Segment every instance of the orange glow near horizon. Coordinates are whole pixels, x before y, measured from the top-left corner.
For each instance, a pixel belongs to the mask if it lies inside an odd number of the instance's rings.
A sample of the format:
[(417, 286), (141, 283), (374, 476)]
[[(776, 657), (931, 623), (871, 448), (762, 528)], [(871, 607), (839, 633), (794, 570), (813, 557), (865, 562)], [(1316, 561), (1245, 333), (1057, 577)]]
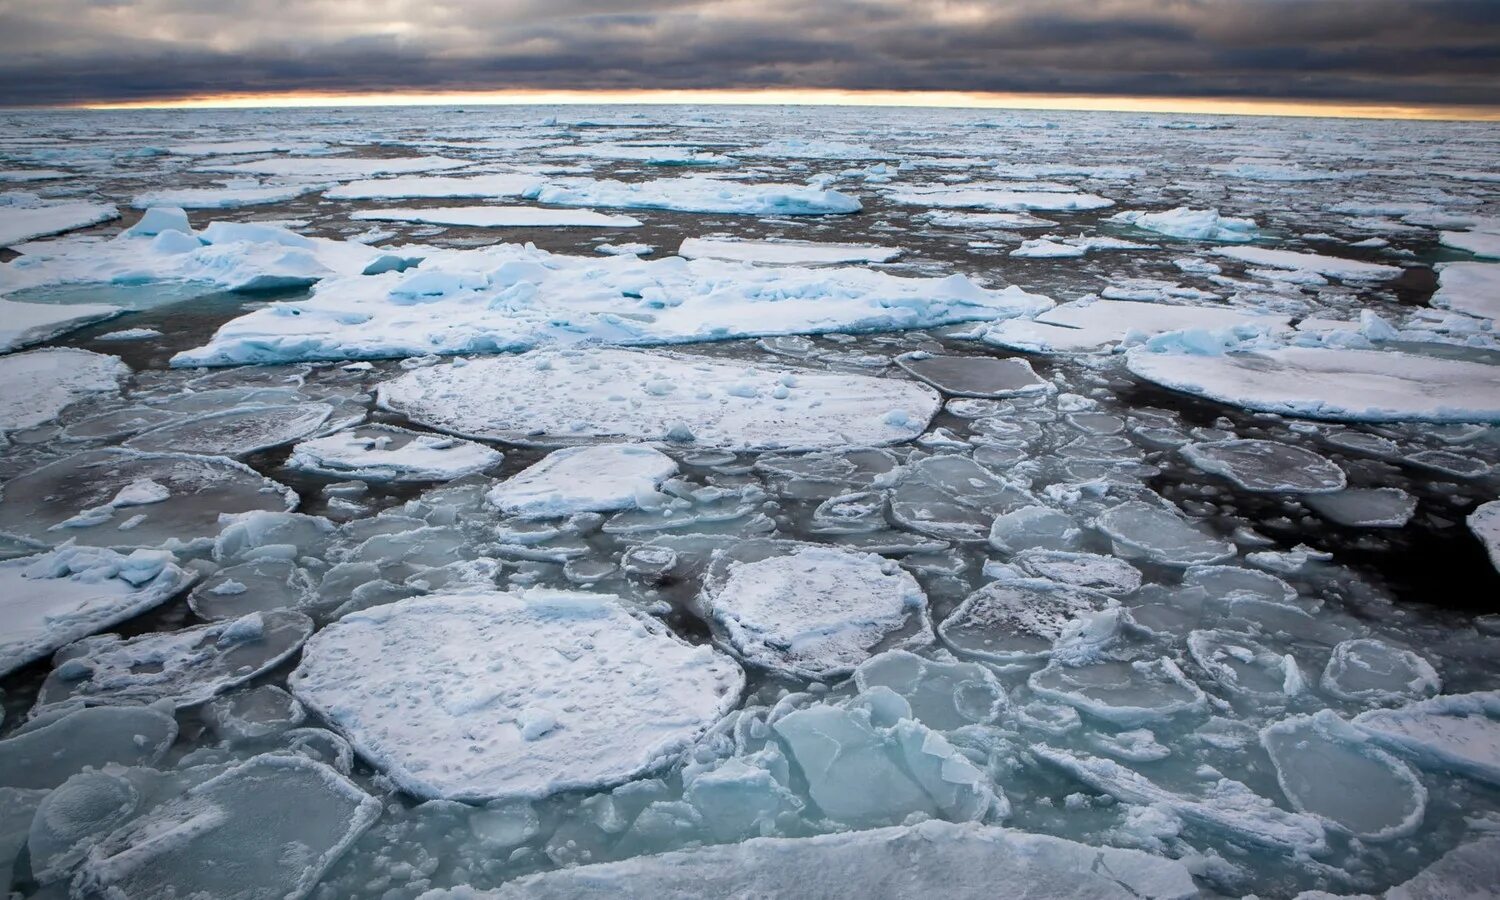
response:
[(403, 106), (536, 105), (777, 105), (965, 108), (1052, 111), (1105, 111), (1146, 113), (1399, 119), (1500, 121), (1500, 107), (1458, 106), (1175, 97), (1124, 97), (937, 91), (863, 91), (820, 89), (766, 89), (762, 90), (626, 90), (570, 91), (522, 90), (450, 92), (299, 92), (197, 96), (170, 99), (75, 104), (72, 108), (108, 110), (135, 109), (229, 109)]

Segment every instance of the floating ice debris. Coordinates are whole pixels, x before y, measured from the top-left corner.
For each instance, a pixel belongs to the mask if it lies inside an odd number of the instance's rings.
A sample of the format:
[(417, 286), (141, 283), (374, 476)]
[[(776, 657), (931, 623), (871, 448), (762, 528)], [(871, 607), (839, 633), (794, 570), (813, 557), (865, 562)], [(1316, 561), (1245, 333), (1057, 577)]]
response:
[(1247, 242), (1255, 239), (1260, 233), (1254, 219), (1223, 216), (1215, 209), (1196, 210), (1186, 207), (1178, 207), (1173, 209), (1159, 212), (1125, 211), (1109, 217), (1109, 221), (1180, 239), (1228, 242)]
[(1097, 517), (1095, 525), (1114, 541), (1116, 552), (1130, 558), (1141, 559), (1164, 565), (1185, 567), (1219, 562), (1232, 558), (1236, 552), (1233, 545), (1210, 536), (1172, 510), (1142, 501), (1129, 501), (1107, 510)]
[(1155, 353), (1138, 347), (1127, 355), (1127, 366), (1135, 375), (1174, 390), (1257, 411), (1339, 421), (1500, 422), (1500, 366), (1394, 352), (1293, 347), (1271, 350), (1208, 356)]
[(507, 514), (533, 518), (567, 516), (582, 512), (608, 512), (660, 504), (664, 499), (657, 494), (657, 488), (678, 471), (676, 462), (653, 447), (631, 444), (604, 444), (556, 450), (537, 463), (496, 485), (487, 495), (488, 502)]
[(25, 429), (51, 421), (70, 403), (93, 394), (117, 392), (122, 379), (130, 374), (130, 369), (117, 357), (72, 348), (49, 348), (0, 356), (0, 383), (6, 388), (0, 394), (0, 431)]
[(896, 563), (872, 554), (821, 546), (747, 542), (715, 553), (697, 603), (706, 619), (712, 623), (725, 645), (748, 663), (798, 677), (828, 678), (847, 674), (895, 634), (929, 642), (931, 631), (926, 597), (916, 580)]
[(90, 324), (112, 318), (121, 312), (120, 308), (105, 304), (51, 304), (16, 302), (0, 299), (0, 354), (42, 342)]
[(1344, 700), (1383, 705), (1428, 697), (1441, 691), (1441, 679), (1429, 662), (1415, 652), (1395, 647), (1375, 639), (1357, 639), (1342, 642), (1335, 646), (1321, 680), (1323, 691)]
[(0, 249), (35, 239), (88, 227), (119, 218), (119, 212), (114, 205), (74, 201), (44, 201), (32, 194), (14, 193), (0, 193)]
[(863, 207), (857, 199), (839, 192), (786, 184), (748, 183), (700, 178), (679, 178), (630, 183), (608, 180), (564, 180), (549, 182), (524, 195), (541, 203), (558, 206), (672, 210), (686, 212), (762, 215), (821, 215), (858, 213)]
[(1034, 499), (1027, 493), (1005, 482), (992, 472), (969, 457), (957, 455), (937, 455), (919, 460), (903, 469), (890, 498), (890, 518), (905, 528), (946, 540), (973, 542), (984, 540), (996, 516), (1033, 503)]
[(1291, 319), (1285, 315), (1253, 313), (1231, 308), (1187, 306), (1120, 300), (1097, 300), (1064, 304), (1030, 319), (1018, 318), (991, 324), (979, 334), (986, 343), (1024, 351), (1044, 353), (1084, 353), (1107, 352), (1134, 338), (1142, 339), (1169, 332), (1187, 330), (1221, 331), (1239, 329), (1278, 330), (1286, 327)]
[(940, 731), (950, 731), (973, 724), (992, 724), (1008, 711), (1009, 703), (1000, 681), (988, 667), (975, 663), (926, 658), (898, 648), (868, 658), (855, 669), (854, 680), (860, 692), (867, 693), (877, 687), (890, 689), (901, 696), (910, 706), (913, 718), (930, 728)]
[(62, 646), (108, 628), (155, 607), (181, 592), (192, 580), (168, 552), (139, 550), (127, 556), (110, 550), (75, 546), (67, 546), (47, 553), (0, 562), (0, 616), (6, 624), (0, 635), (0, 675), (42, 658)]
[(1316, 816), (1328, 825), (1366, 841), (1387, 841), (1412, 834), (1423, 823), (1428, 791), (1408, 765), (1374, 746), (1370, 738), (1327, 709), (1315, 714), (1284, 719), (1261, 730), (1259, 739), (1274, 764), (1279, 785), (1296, 810)]
[(1399, 488), (1391, 487), (1353, 488), (1333, 493), (1307, 497), (1305, 502), (1322, 517), (1337, 524), (1349, 527), (1372, 528), (1402, 528), (1410, 521), (1416, 511), (1417, 499)]
[(738, 363), (684, 355), (616, 350), (581, 352), (546, 351), (417, 369), (379, 386), (379, 404), (433, 428), (473, 437), (542, 446), (556, 446), (602, 439), (663, 440), (701, 448), (809, 450), (883, 445), (908, 441), (920, 434), (941, 404), (938, 394), (925, 386), (898, 380)]
[(224, 900), (264, 900), (271, 897), (299, 900), (310, 894), (325, 872), (379, 816), (382, 805), (332, 768), (303, 756), (265, 753), (196, 786), (116, 830), (91, 849), (75, 883), (85, 893), (130, 900), (163, 896), (210, 896)]
[(1009, 553), (1016, 553), (1030, 549), (1061, 551), (1075, 549), (1081, 543), (1082, 531), (1074, 520), (1065, 513), (1044, 506), (1026, 506), (997, 516), (993, 521), (989, 535), (989, 543), (997, 549)]
[(414, 158), (387, 157), (319, 156), (300, 158), (280, 157), (238, 162), (204, 164), (200, 169), (207, 171), (286, 177), (313, 178), (365, 177), (451, 170), (468, 166), (466, 161), (433, 156)]
[(423, 208), (419, 209), (399, 208), (354, 211), (349, 218), (358, 221), (403, 222), (485, 228), (522, 227), (595, 227), (628, 228), (638, 227), (643, 223), (633, 217), (620, 215), (608, 215), (584, 209), (564, 210), (533, 207), (487, 205), (479, 206)]
[(1439, 288), (1432, 296), (1431, 303), (1434, 307), (1452, 310), (1472, 316), (1500, 321), (1500, 264), (1459, 262), (1443, 265), (1439, 270)]
[(1114, 201), (1098, 195), (1068, 191), (1009, 190), (968, 187), (960, 185), (922, 188), (897, 188), (886, 192), (886, 198), (894, 203), (935, 208), (965, 208), (1012, 212), (1043, 211), (1059, 211), (1070, 212), (1094, 210), (1114, 206)]
[(348, 615), (314, 636), (290, 682), (296, 696), (350, 738), (357, 750), (415, 796), (478, 801), (504, 797), (539, 799), (560, 791), (611, 786), (667, 764), (738, 702), (745, 678), (735, 662), (709, 647), (690, 647), (653, 620), (632, 615), (612, 596), (536, 590), (443, 595), (406, 600)]
[(327, 422), (334, 409), (331, 405), (322, 403), (302, 403), (294, 405), (249, 406), (208, 414), (169, 424), (137, 435), (124, 442), (126, 448), (144, 452), (179, 452), (206, 456), (243, 457), (264, 450), (295, 442), (316, 432)]
[(1107, 660), (1074, 666), (1053, 662), (1030, 676), (1028, 684), (1034, 694), (1051, 701), (1070, 705), (1081, 712), (1120, 727), (1130, 728), (1164, 722), (1179, 715), (1201, 712), (1208, 706), (1206, 696), (1169, 658), (1126, 661)]
[(736, 844), (710, 846), (560, 870), (519, 879), (491, 893), (462, 889), (432, 892), (422, 900), (588, 900), (690, 900), (704, 896), (807, 897), (941, 896), (969, 900), (992, 896), (997, 885), (1024, 885), (1035, 900), (1182, 900), (1197, 896), (1198, 890), (1185, 864), (1139, 851), (1081, 844), (1055, 837), (976, 825), (929, 821), (917, 825), (872, 829), (802, 838), (756, 838)]
[(1491, 501), (1476, 508), (1467, 518), (1468, 528), (1484, 546), (1494, 567), (1500, 572), (1500, 501)]
[(1260, 247), (1228, 247), (1217, 249), (1216, 254), (1256, 265), (1303, 272), (1310, 272), (1351, 281), (1376, 281), (1396, 278), (1402, 274), (1401, 267), (1359, 261), (1310, 253), (1305, 253)]
[(1037, 376), (1030, 363), (1024, 358), (997, 358), (985, 356), (937, 356), (926, 354), (906, 354), (896, 358), (897, 364), (915, 377), (932, 385), (948, 396), (984, 398), (998, 398), (1029, 395), (1054, 390), (1051, 384)]
[(123, 342), (128, 341), (148, 340), (164, 336), (162, 332), (156, 329), (146, 328), (132, 328), (113, 331), (97, 335), (93, 339), (97, 341)]
[(312, 603), (315, 597), (315, 586), (310, 575), (289, 559), (265, 558), (220, 569), (195, 586), (188, 599), (189, 604), (195, 614), (207, 621), (236, 619), (252, 613), (304, 607)]
[(922, 219), (935, 226), (969, 229), (1021, 230), (1053, 227), (1059, 223), (1053, 220), (1037, 217), (1024, 213), (1013, 213), (997, 212), (987, 213), (934, 211), (921, 215)]
[(85, 769), (100, 769), (112, 764), (126, 767), (153, 765), (161, 759), (178, 736), (177, 722), (170, 712), (150, 707), (121, 706), (78, 709), (50, 719), (32, 723), (0, 743), (0, 787), (52, 789)]
[(902, 254), (900, 249), (891, 247), (798, 241), (686, 238), (677, 251), (678, 256), (690, 259), (705, 258), (750, 263), (807, 266), (858, 263), (874, 263), (889, 262)]
[(1188, 636), (1188, 647), (1194, 661), (1227, 692), (1262, 702), (1283, 703), (1302, 694), (1307, 688), (1305, 677), (1294, 656), (1270, 648), (1250, 635), (1229, 631), (1192, 631)]
[(1222, 476), (1245, 490), (1255, 492), (1312, 494), (1328, 494), (1344, 490), (1347, 480), (1344, 471), (1332, 462), (1304, 448), (1273, 441), (1253, 439), (1235, 439), (1206, 443), (1192, 443), (1181, 447), (1179, 452), (1195, 466), (1203, 471)]
[(1379, 742), (1411, 758), (1424, 768), (1453, 771), (1500, 786), (1500, 692), (1490, 691), (1465, 694), (1444, 695), (1408, 704), (1399, 708), (1367, 711), (1356, 717), (1353, 724)]
[(1113, 596), (1123, 596), (1132, 593), (1140, 587), (1142, 580), (1141, 572), (1128, 562), (1116, 557), (1098, 554), (1042, 549), (1028, 549), (1015, 554), (1010, 560), (1010, 564), (1029, 576), (1066, 585), (1100, 591)]
[(938, 636), (958, 652), (979, 658), (1003, 663), (1045, 657), (1051, 652), (1055, 643), (1075, 622), (1114, 605), (1114, 601), (1104, 593), (1041, 580), (1021, 580), (994, 581), (971, 593), (938, 627)]
[(236, 741), (258, 740), (300, 726), (305, 718), (305, 710), (299, 702), (284, 690), (273, 685), (261, 685), (221, 696), (208, 704), (202, 712), (220, 738)]
[(136, 195), (130, 205), (140, 210), (158, 207), (173, 207), (183, 209), (229, 209), (247, 206), (282, 203), (319, 190), (325, 185), (315, 183), (262, 185), (254, 183), (250, 186), (234, 186), (215, 188), (153, 190)]
[(470, 176), (410, 176), (349, 182), (329, 189), (324, 196), (333, 200), (372, 200), (428, 198), (437, 199), (476, 199), (517, 197), (540, 187), (540, 179), (532, 175), (521, 173), (498, 173)]
[(496, 466), (503, 461), (503, 453), (483, 445), (447, 436), (418, 432), (382, 424), (370, 423), (297, 443), (286, 463), (287, 468), (333, 478), (344, 478), (372, 482), (448, 481)]
[(1045, 747), (1033, 747), (1031, 752), (1093, 788), (1128, 803), (1161, 807), (1203, 828), (1223, 833), (1228, 839), (1294, 854), (1323, 855), (1328, 849), (1324, 829), (1315, 817), (1278, 810), (1271, 801), (1254, 793), (1242, 783), (1225, 778), (1218, 779), (1201, 798), (1177, 794), (1112, 761)]
[(1081, 258), (1087, 254), (1087, 248), (1083, 246), (1061, 243), (1048, 239), (1033, 239), (1024, 241), (1021, 246), (1010, 252), (1010, 256), (1018, 258), (1045, 259), (1068, 258)]
[(179, 708), (200, 704), (269, 670), (296, 653), (313, 630), (313, 622), (302, 613), (280, 610), (174, 632), (155, 632), (128, 639), (109, 634), (86, 638), (60, 649), (54, 660), (55, 666), (40, 689), (33, 714), (50, 708), (101, 705), (137, 705), (166, 701)]

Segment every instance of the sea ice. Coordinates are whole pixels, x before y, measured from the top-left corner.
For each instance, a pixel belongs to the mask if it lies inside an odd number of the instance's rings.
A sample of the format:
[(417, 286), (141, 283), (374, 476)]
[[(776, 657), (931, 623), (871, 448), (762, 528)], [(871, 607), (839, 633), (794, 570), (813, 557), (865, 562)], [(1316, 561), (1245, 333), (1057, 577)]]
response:
[(281, 688), (268, 684), (226, 694), (210, 702), (204, 709), (203, 714), (219, 737), (233, 741), (249, 741), (258, 740), (300, 726), (307, 715), (301, 703)]
[(1047, 656), (1058, 639), (1077, 621), (1112, 606), (1115, 602), (1102, 593), (1041, 580), (1021, 580), (994, 581), (971, 593), (939, 626), (938, 634), (944, 642), (959, 652), (982, 659), (1005, 663)]
[(995, 323), (983, 329), (979, 336), (986, 343), (1029, 352), (1048, 353), (1085, 353), (1108, 352), (1133, 338), (1141, 339), (1169, 332), (1185, 330), (1284, 329), (1291, 320), (1285, 315), (1259, 314), (1232, 308), (1185, 306), (1121, 300), (1095, 300), (1060, 305), (1030, 319), (1018, 318)]
[(1417, 498), (1394, 486), (1373, 488), (1353, 488), (1333, 493), (1306, 497), (1306, 503), (1323, 518), (1342, 526), (1368, 528), (1402, 528), (1412, 519), (1417, 506)]
[(1039, 377), (1026, 359), (1018, 357), (1002, 358), (983, 356), (939, 356), (927, 354), (906, 354), (896, 358), (898, 365), (913, 376), (932, 385), (948, 396), (984, 398), (999, 398), (1037, 394), (1052, 390), (1052, 385)]
[(219, 569), (195, 586), (188, 599), (189, 606), (197, 616), (207, 621), (221, 621), (239, 618), (252, 613), (309, 606), (316, 599), (315, 586), (310, 574), (288, 559), (264, 558)]
[(322, 428), (334, 411), (334, 407), (324, 403), (301, 403), (292, 405), (246, 406), (191, 418), (138, 434), (123, 443), (126, 448), (148, 453), (172, 452), (236, 458), (301, 440)]
[(1128, 562), (1113, 556), (1099, 554), (1041, 549), (1028, 549), (1011, 556), (1009, 564), (1028, 576), (1065, 585), (1099, 591), (1114, 596), (1130, 595), (1141, 586), (1142, 578), (1140, 571)]
[(1493, 566), (1500, 572), (1500, 501), (1491, 501), (1476, 508), (1467, 518), (1467, 525), (1476, 538), (1484, 545)]
[(285, 464), (287, 468), (333, 478), (345, 478), (371, 482), (449, 481), (496, 466), (504, 460), (501, 452), (477, 443), (447, 436), (424, 433), (382, 424), (368, 424), (297, 443)]
[(1453, 771), (1500, 786), (1500, 690), (1465, 694), (1443, 695), (1419, 701), (1394, 709), (1371, 710), (1353, 719), (1353, 724), (1379, 742), (1411, 758), (1424, 768)]
[(1182, 455), (1200, 470), (1222, 476), (1245, 490), (1255, 492), (1310, 494), (1327, 494), (1342, 491), (1346, 486), (1347, 480), (1344, 471), (1332, 462), (1306, 449), (1274, 441), (1254, 439), (1233, 439), (1222, 441), (1188, 444), (1180, 448)]
[(298, 158), (278, 157), (240, 162), (208, 163), (201, 166), (200, 170), (227, 173), (303, 178), (338, 178), (349, 177), (366, 178), (379, 175), (394, 175), (451, 170), (470, 165), (466, 161), (435, 156), (421, 157), (390, 157), (318, 156)]
[(981, 664), (923, 657), (905, 650), (895, 649), (871, 657), (854, 670), (854, 681), (860, 692), (867, 693), (876, 687), (889, 689), (900, 695), (909, 705), (914, 719), (937, 731), (951, 731), (974, 724), (988, 725), (997, 722), (1010, 708), (1004, 688), (991, 669)]
[(1439, 692), (1442, 680), (1430, 663), (1416, 652), (1392, 646), (1377, 639), (1364, 638), (1345, 641), (1335, 646), (1322, 676), (1321, 685), (1324, 691), (1342, 700), (1381, 705), (1428, 697)]
[(933, 208), (962, 208), (1009, 212), (1050, 211), (1071, 212), (1095, 210), (1113, 206), (1115, 201), (1093, 194), (1064, 191), (1008, 190), (968, 187), (960, 185), (931, 188), (899, 188), (888, 191), (885, 198), (895, 203)]
[(1265, 703), (1283, 703), (1302, 694), (1307, 686), (1303, 673), (1294, 656), (1271, 648), (1249, 635), (1230, 631), (1191, 631), (1187, 641), (1189, 651), (1194, 661), (1227, 692)]
[(1317, 254), (1259, 247), (1228, 247), (1217, 249), (1216, 254), (1255, 265), (1302, 272), (1309, 272), (1350, 281), (1378, 281), (1396, 278), (1402, 273), (1402, 268), (1395, 266), (1365, 262)]
[(788, 184), (745, 183), (704, 178), (679, 178), (630, 183), (608, 180), (573, 180), (549, 182), (524, 195), (538, 202), (556, 206), (670, 210), (684, 212), (761, 215), (821, 215), (858, 213), (863, 207), (856, 198), (838, 192)]
[(178, 736), (178, 725), (171, 713), (154, 707), (104, 706), (74, 710), (57, 717), (32, 722), (0, 743), (0, 786), (13, 788), (52, 789), (86, 769), (101, 769), (108, 765), (131, 766), (152, 766), (165, 755)]
[(642, 224), (639, 220), (629, 216), (604, 214), (585, 209), (553, 209), (534, 207), (486, 205), (480, 206), (357, 210), (349, 218), (358, 221), (402, 222), (484, 228), (529, 227), (591, 227), (634, 228)]
[(749, 263), (804, 266), (888, 262), (901, 255), (901, 249), (891, 247), (798, 241), (686, 238), (677, 251), (678, 256), (690, 259), (704, 258)]
[(653, 620), (630, 613), (611, 595), (537, 591), (461, 593), (409, 599), (347, 615), (312, 638), (289, 682), (296, 696), (350, 738), (357, 751), (382, 769), (405, 790), (420, 797), (480, 801), (502, 798), (541, 798), (562, 791), (615, 785), (667, 764), (738, 703), (745, 679), (737, 664), (711, 647), (690, 647)]
[(0, 356), (0, 383), (6, 387), (0, 394), (0, 431), (27, 429), (51, 421), (68, 405), (91, 394), (117, 392), (121, 381), (130, 374), (130, 369), (117, 357), (72, 348), (49, 348)]
[(668, 441), (700, 448), (810, 450), (881, 445), (908, 441), (920, 434), (941, 404), (938, 395), (927, 387), (905, 381), (742, 363), (684, 355), (616, 350), (580, 352), (545, 351), (420, 368), (379, 386), (378, 403), (433, 428), (478, 438), (542, 446), (558, 446), (606, 438)]
[(1026, 506), (998, 516), (993, 521), (989, 535), (989, 544), (999, 550), (1010, 554), (1032, 549), (1062, 551), (1075, 549), (1081, 541), (1082, 532), (1077, 523), (1065, 513), (1044, 506)]
[(643, 499), (649, 505), (661, 502), (656, 489), (679, 470), (676, 462), (653, 447), (636, 444), (601, 444), (555, 450), (543, 459), (497, 485), (486, 494), (489, 504), (508, 514), (531, 518), (561, 517), (584, 512), (608, 512), (639, 507)]
[(1117, 553), (1132, 558), (1144, 559), (1158, 564), (1183, 567), (1220, 562), (1234, 557), (1236, 552), (1232, 544), (1209, 536), (1197, 526), (1170, 509), (1142, 501), (1129, 501), (1102, 512), (1096, 519), (1095, 525), (1113, 540)]
[(138, 209), (170, 207), (184, 209), (229, 209), (257, 205), (283, 203), (320, 189), (325, 185), (318, 184), (287, 184), (265, 185), (252, 182), (252, 186), (236, 186), (212, 188), (154, 190), (135, 195), (130, 205)]
[(500, 173), (471, 176), (407, 176), (383, 179), (354, 181), (331, 188), (324, 196), (332, 200), (445, 199), (478, 199), (516, 197), (537, 189), (541, 183), (535, 176), (521, 173)]
[(1260, 234), (1254, 219), (1223, 216), (1215, 209), (1196, 210), (1186, 207), (1178, 207), (1170, 210), (1158, 212), (1128, 211), (1115, 214), (1107, 220), (1163, 235), (1188, 240), (1201, 240), (1239, 243), (1253, 240)]
[(1130, 728), (1161, 723), (1179, 715), (1201, 712), (1207, 707), (1206, 695), (1168, 658), (1128, 661), (1107, 660), (1074, 666), (1054, 662), (1029, 676), (1028, 684), (1034, 694), (1048, 700), (1073, 706), (1079, 711), (1119, 727)]
[(120, 314), (120, 308), (106, 304), (52, 304), (17, 302), (0, 299), (0, 353), (5, 353), (42, 342), (76, 329)]
[(1445, 246), (1465, 251), (1482, 258), (1500, 259), (1500, 230), (1473, 230), (1460, 232), (1454, 231), (1440, 231), (1440, 243)]
[(1443, 265), (1439, 270), (1439, 287), (1431, 298), (1431, 304), (1436, 307), (1492, 320), (1500, 320), (1500, 264), (1460, 262)]
[(0, 248), (5, 248), (38, 238), (62, 233), (95, 225), (118, 218), (119, 212), (114, 205), (75, 201), (43, 201), (30, 194), (0, 193)]

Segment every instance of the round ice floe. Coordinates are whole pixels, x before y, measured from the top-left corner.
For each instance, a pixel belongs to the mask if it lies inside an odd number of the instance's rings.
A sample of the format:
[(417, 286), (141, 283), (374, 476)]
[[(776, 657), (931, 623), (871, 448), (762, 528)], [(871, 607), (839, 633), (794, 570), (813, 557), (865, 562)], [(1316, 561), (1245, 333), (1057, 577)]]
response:
[(1207, 697), (1169, 658), (1124, 662), (1111, 660), (1078, 666), (1061, 665), (1055, 662), (1030, 676), (1028, 683), (1032, 691), (1042, 698), (1071, 705), (1080, 711), (1115, 725), (1128, 728), (1164, 721), (1181, 714), (1201, 711), (1207, 707)]
[(51, 348), (0, 356), (0, 384), (5, 388), (0, 393), (0, 431), (18, 430), (33, 427), (50, 421), (69, 404), (90, 394), (117, 391), (121, 380), (130, 374), (130, 368), (116, 357), (72, 348)]
[(126, 640), (110, 633), (84, 639), (61, 649), (54, 659), (55, 667), (40, 688), (35, 709), (39, 711), (49, 707), (169, 702), (180, 708), (199, 704), (270, 669), (294, 654), (314, 629), (310, 618), (293, 611), (275, 611), (174, 632), (150, 633)]
[(1288, 718), (1264, 728), (1259, 740), (1271, 758), (1281, 788), (1296, 810), (1316, 816), (1330, 825), (1366, 841), (1386, 841), (1411, 834), (1422, 824), (1427, 798), (1426, 790), (1409, 765), (1372, 745), (1370, 738), (1327, 709), (1313, 715)]
[(891, 518), (904, 528), (947, 540), (982, 541), (992, 528), (994, 517), (1035, 502), (1028, 494), (1006, 483), (992, 472), (964, 455), (937, 455), (918, 460), (905, 468), (890, 498)]
[(1011, 561), (1029, 576), (1072, 586), (1095, 590), (1115, 596), (1130, 594), (1138, 589), (1142, 582), (1141, 572), (1128, 562), (1115, 557), (1089, 553), (1045, 550), (1027, 550), (1014, 556)]
[(306, 606), (314, 599), (315, 587), (309, 574), (287, 559), (267, 558), (221, 569), (200, 582), (189, 595), (188, 602), (194, 613), (204, 620), (212, 621), (238, 618), (251, 613)]
[(744, 542), (731, 549), (714, 553), (698, 603), (727, 646), (751, 664), (801, 677), (822, 678), (846, 674), (893, 636), (930, 636), (926, 596), (914, 578), (894, 562), (875, 555), (816, 545), (789, 545), (779, 542)]
[(1141, 501), (1130, 501), (1105, 511), (1096, 520), (1095, 525), (1113, 540), (1118, 554), (1171, 566), (1188, 566), (1219, 562), (1234, 557), (1234, 545), (1210, 537), (1198, 528), (1168, 509)]
[(295, 405), (251, 407), (214, 413), (171, 424), (136, 435), (125, 442), (124, 446), (144, 452), (178, 452), (212, 456), (242, 457), (263, 450), (297, 441), (317, 431), (330, 417), (334, 407), (321, 403), (303, 403)]
[(477, 592), (414, 598), (350, 614), (314, 636), (289, 682), (296, 696), (348, 737), (356, 748), (404, 789), (420, 797), (478, 801), (500, 798), (541, 798), (560, 791), (613, 786), (668, 763), (738, 703), (745, 677), (736, 663), (711, 647), (687, 645), (654, 620), (632, 615), (611, 595), (534, 590), (521, 592)]
[(245, 741), (263, 738), (301, 725), (305, 717), (305, 710), (299, 702), (284, 690), (273, 685), (261, 685), (256, 687), (224, 695), (211, 702), (204, 710), (205, 717), (220, 737), (234, 741)]
[(1441, 679), (1430, 663), (1413, 651), (1399, 648), (1374, 639), (1356, 639), (1342, 642), (1335, 646), (1321, 680), (1321, 687), (1331, 695), (1345, 700), (1377, 704), (1385, 704), (1428, 697), (1441, 690)]
[(1212, 598), (1227, 600), (1238, 598), (1255, 598), (1277, 603), (1290, 604), (1298, 598), (1298, 590), (1283, 580), (1271, 574), (1257, 570), (1228, 565), (1199, 565), (1189, 567), (1184, 573), (1183, 586), (1201, 588)]
[(344, 478), (375, 482), (447, 481), (498, 465), (504, 458), (500, 452), (477, 443), (443, 435), (428, 434), (381, 424), (359, 426), (296, 444), (286, 464), (288, 468), (334, 478)]
[(938, 356), (923, 354), (907, 354), (896, 358), (897, 364), (913, 376), (937, 388), (947, 396), (981, 398), (998, 398), (1040, 393), (1054, 389), (1051, 384), (1038, 376), (1025, 358), (999, 358), (984, 356)]
[(1289, 654), (1279, 653), (1247, 635), (1226, 631), (1195, 631), (1188, 635), (1188, 647), (1194, 661), (1222, 687), (1231, 693), (1263, 701), (1279, 702), (1299, 694), (1305, 689), (1306, 683), (1297, 661)]
[(938, 634), (947, 644), (962, 653), (999, 662), (1009, 662), (1046, 656), (1068, 627), (1077, 620), (1112, 606), (1115, 602), (1102, 593), (1039, 580), (996, 581), (973, 592), (938, 628)]
[(1011, 553), (1032, 549), (1060, 551), (1075, 549), (1081, 541), (1082, 532), (1070, 516), (1062, 512), (1041, 506), (1027, 506), (997, 516), (992, 523), (988, 542), (997, 549)]
[(107, 449), (85, 452), (35, 468), (7, 482), (0, 503), (0, 532), (50, 545), (72, 540), (80, 544), (120, 548), (161, 546), (172, 542), (191, 543), (218, 534), (220, 516), (260, 510), (286, 511), (298, 503), (296, 493), (240, 464), (226, 459), (174, 454), (145, 454), (127, 450)]
[(1417, 499), (1399, 488), (1391, 487), (1357, 488), (1307, 498), (1307, 504), (1322, 517), (1336, 524), (1352, 527), (1375, 528), (1402, 528), (1409, 522), (1416, 510)]
[(888, 688), (900, 695), (910, 704), (913, 716), (928, 727), (941, 731), (947, 731), (973, 724), (991, 724), (1007, 711), (1008, 701), (1002, 685), (990, 669), (980, 664), (927, 658), (902, 650), (893, 650), (872, 657), (860, 665), (853, 674), (860, 693), (867, 692), (876, 687)]
[(1256, 492), (1319, 494), (1343, 490), (1346, 485), (1346, 476), (1342, 469), (1317, 454), (1299, 447), (1266, 440), (1241, 439), (1184, 445), (1180, 451), (1192, 464), (1203, 471), (1222, 476), (1246, 490)]
[(1395, 352), (1292, 347), (1274, 350), (1209, 356), (1168, 354), (1136, 349), (1127, 354), (1127, 365), (1135, 375), (1171, 389), (1254, 410), (1338, 421), (1500, 422), (1500, 366)]
[(556, 450), (537, 463), (497, 485), (487, 495), (487, 501), (507, 514), (535, 518), (566, 516), (584, 512), (606, 512), (637, 507), (644, 500), (648, 505), (659, 500), (656, 494), (657, 486), (678, 471), (677, 462), (652, 447), (634, 444), (606, 444)]
[(919, 436), (940, 406), (940, 395), (926, 386), (902, 380), (820, 372), (675, 354), (610, 349), (587, 351), (541, 351), (416, 369), (379, 386), (379, 404), (431, 427), (461, 435), (537, 446), (562, 446), (605, 439), (666, 440), (698, 448), (810, 450), (900, 443)]

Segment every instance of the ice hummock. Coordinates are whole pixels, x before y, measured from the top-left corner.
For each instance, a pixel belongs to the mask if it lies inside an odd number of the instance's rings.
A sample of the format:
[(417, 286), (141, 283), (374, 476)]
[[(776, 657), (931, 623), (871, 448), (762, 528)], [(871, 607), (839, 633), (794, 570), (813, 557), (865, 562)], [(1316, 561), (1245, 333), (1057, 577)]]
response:
[(1255, 240), (1260, 234), (1254, 219), (1224, 216), (1216, 209), (1195, 210), (1188, 207), (1178, 207), (1170, 210), (1154, 212), (1142, 211), (1126, 211), (1112, 215), (1108, 221), (1131, 226), (1146, 231), (1181, 239), (1240, 243)]

